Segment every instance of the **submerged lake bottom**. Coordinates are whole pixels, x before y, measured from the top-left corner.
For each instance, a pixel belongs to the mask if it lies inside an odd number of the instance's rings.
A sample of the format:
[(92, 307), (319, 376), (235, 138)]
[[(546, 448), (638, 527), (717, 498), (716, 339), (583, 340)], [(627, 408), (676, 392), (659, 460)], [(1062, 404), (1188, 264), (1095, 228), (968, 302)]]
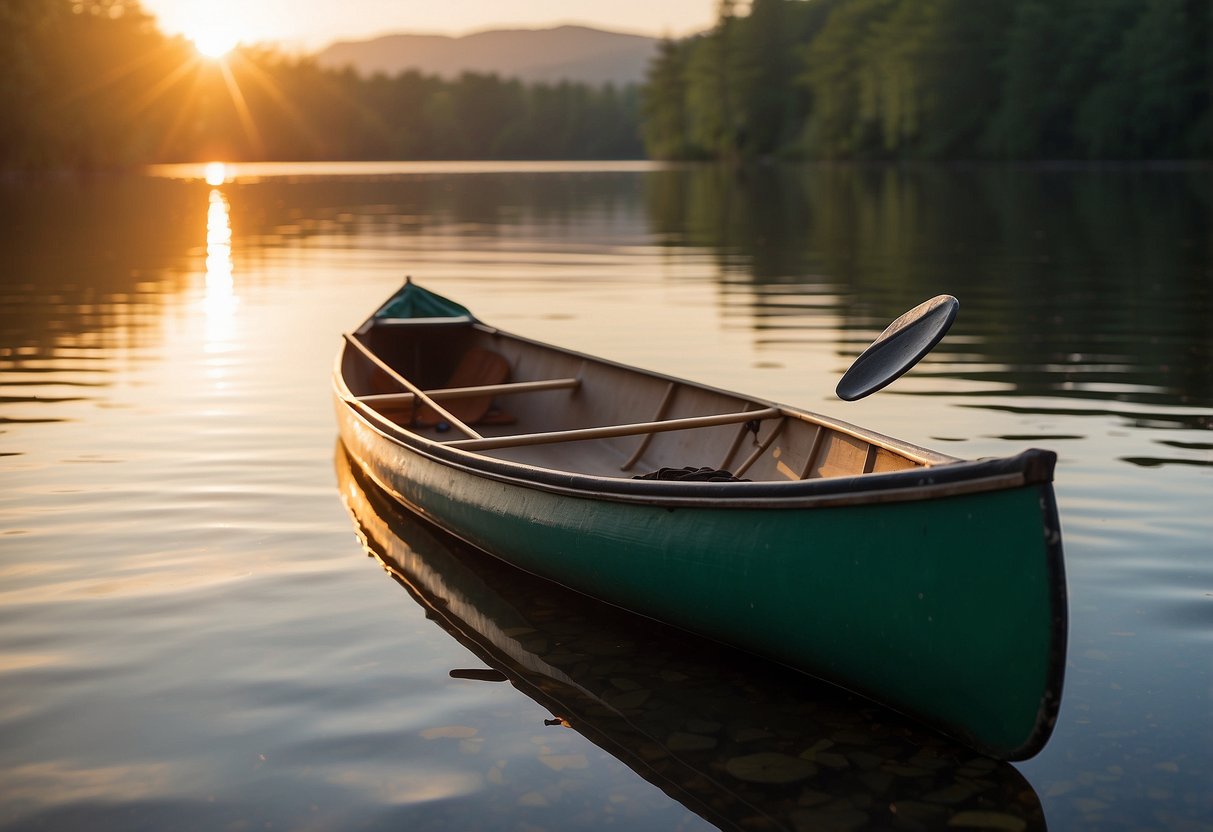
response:
[[(1213, 212), (1208, 168), (1086, 170), (799, 167), (756, 170), (586, 164), (230, 167), (208, 184), (200, 167), (139, 175), (0, 182), (0, 333), (0, 829), (608, 829), (1213, 829), (1213, 652), (1213, 533), (1206, 505), (1213, 492)], [(563, 591), (472, 550), (395, 507), (352, 470), (336, 436), (328, 379), (339, 341), (408, 276), (464, 304), (489, 324), (563, 346), (811, 409), (959, 457), (1005, 456), (1035, 446), (1059, 452), (1056, 485), (1068, 573), (1070, 638), (1061, 713), (1051, 742), (1028, 762), (998, 763), (836, 688)], [(914, 371), (871, 398), (847, 404), (831, 395), (840, 374), (893, 317), (944, 291), (962, 302), (954, 330)]]

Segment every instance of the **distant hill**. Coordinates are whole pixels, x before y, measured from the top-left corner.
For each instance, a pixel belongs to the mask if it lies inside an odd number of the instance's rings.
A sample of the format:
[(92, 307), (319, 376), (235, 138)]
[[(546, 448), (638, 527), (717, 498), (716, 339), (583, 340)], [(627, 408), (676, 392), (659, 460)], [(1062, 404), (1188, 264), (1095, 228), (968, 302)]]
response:
[(435, 35), (394, 34), (363, 41), (338, 41), (316, 54), (317, 62), (326, 67), (351, 66), (362, 74), (381, 72), (391, 75), (410, 69), (451, 79), (466, 71), (490, 73), (531, 82), (579, 81), (596, 85), (611, 82), (618, 85), (641, 82), (659, 41), (653, 37), (605, 31), (581, 26), (567, 25), (548, 29), (491, 30), (458, 37)]

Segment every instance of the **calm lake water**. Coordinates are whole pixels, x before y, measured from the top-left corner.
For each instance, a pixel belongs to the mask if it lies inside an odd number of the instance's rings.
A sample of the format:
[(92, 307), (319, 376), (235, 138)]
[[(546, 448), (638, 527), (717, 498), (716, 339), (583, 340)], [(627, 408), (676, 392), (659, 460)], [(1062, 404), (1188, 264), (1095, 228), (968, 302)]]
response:
[[(262, 166), (214, 171), (171, 167), (133, 176), (0, 181), (0, 829), (689, 829), (1019, 828), (1213, 830), (1213, 171), (1202, 169), (675, 168), (629, 165)], [(1036, 759), (998, 766), (834, 690), (520, 577), (393, 511), (351, 473), (337, 443), (327, 380), (341, 333), (354, 327), (407, 276), (468, 305), (486, 322), (542, 340), (810, 408), (958, 456), (1006, 455), (1034, 445), (1058, 451), (1057, 491), (1067, 555), (1071, 624), (1066, 686), (1055, 736)], [(831, 394), (849, 360), (902, 310), (943, 291), (962, 300), (953, 332), (918, 369), (874, 397), (847, 405)], [(484, 632), (527, 633), (528, 657), (495, 656)], [(608, 706), (649, 702), (644, 720), (623, 720)], [(746, 768), (758, 753), (783, 767)]]

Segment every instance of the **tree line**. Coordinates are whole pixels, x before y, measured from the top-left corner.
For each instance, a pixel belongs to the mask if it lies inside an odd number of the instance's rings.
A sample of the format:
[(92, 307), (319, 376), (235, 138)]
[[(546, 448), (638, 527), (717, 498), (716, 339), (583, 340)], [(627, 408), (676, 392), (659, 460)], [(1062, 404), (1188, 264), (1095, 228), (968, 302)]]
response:
[(742, 16), (734, 0), (721, 0), (716, 27), (699, 37), (663, 43), (644, 90), (643, 129), (647, 151), (652, 157), (673, 159), (792, 158), (829, 159), (1185, 159), (1213, 157), (1211, 16), (1209, 0), (754, 0)]
[(0, 169), (43, 168), (76, 169), (121, 167), (148, 163), (189, 161), (447, 159), (601, 159), (642, 157), (638, 86), (593, 86), (581, 83), (526, 83), (489, 74), (466, 73), (453, 80), (412, 72), (364, 77), (351, 70), (324, 69), (309, 57), (290, 57), (269, 49), (243, 47), (219, 62), (202, 59), (187, 39), (164, 35), (136, 0), (3, 0), (0, 8), (0, 152)]
[(2, 0), (0, 9), (0, 168), (108, 168), (159, 162), (208, 160), (555, 159), (658, 158), (663, 159), (1213, 159), (1211, 5), (1208, 0), (771, 0), (751, 0), (743, 15), (735, 0), (720, 0), (718, 23), (701, 36), (663, 42), (642, 87), (569, 83), (535, 84), (470, 72), (452, 80), (413, 72), (366, 77), (267, 49), (242, 48), (221, 62), (206, 61), (185, 38), (165, 36), (136, 0)]

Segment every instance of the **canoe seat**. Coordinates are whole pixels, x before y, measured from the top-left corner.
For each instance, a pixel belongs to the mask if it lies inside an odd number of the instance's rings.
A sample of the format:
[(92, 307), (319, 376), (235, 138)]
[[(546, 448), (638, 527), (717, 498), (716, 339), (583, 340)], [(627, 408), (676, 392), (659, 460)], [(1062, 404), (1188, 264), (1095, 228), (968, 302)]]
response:
[[(445, 388), (461, 388), (503, 384), (508, 380), (510, 373), (509, 363), (503, 355), (481, 348), (473, 346), (464, 353), (452, 374), (440, 389), (429, 391), (433, 393)], [(442, 406), (466, 424), (512, 424), (516, 418), (494, 405), (492, 393), (480, 396), (442, 401)], [(412, 402), (391, 407), (392, 412), (383, 414), (402, 424), (411, 424), (423, 427), (432, 427), (446, 419), (424, 403), (414, 412)]]

